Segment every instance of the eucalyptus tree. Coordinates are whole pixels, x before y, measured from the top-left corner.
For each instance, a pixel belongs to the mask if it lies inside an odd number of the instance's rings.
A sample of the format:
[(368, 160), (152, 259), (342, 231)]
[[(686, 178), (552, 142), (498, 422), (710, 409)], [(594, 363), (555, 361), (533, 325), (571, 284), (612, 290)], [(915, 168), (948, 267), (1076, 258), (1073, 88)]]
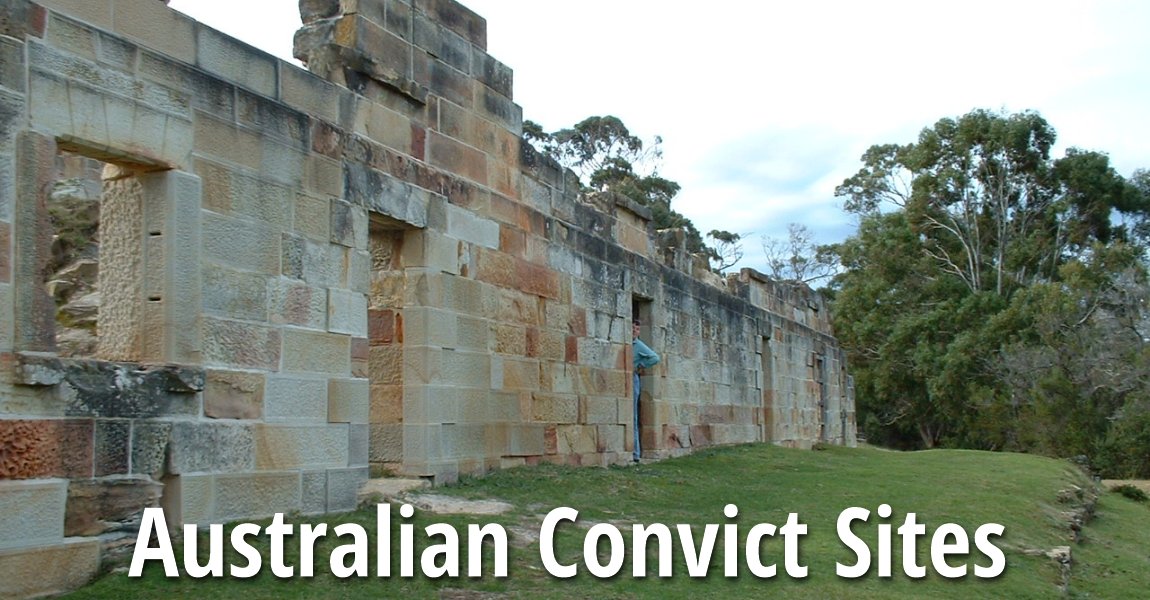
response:
[[(835, 247), (843, 269), (834, 281), (836, 330), (850, 353), (859, 386), (859, 400), (870, 434), (901, 445), (926, 446), (945, 444), (992, 448), (1028, 446), (1019, 434), (1019, 419), (1035, 417), (1024, 409), (1034, 398), (1019, 399), (1019, 390), (1007, 385), (999, 368), (1005, 348), (1024, 342), (1072, 352), (1085, 348), (1032, 336), (1039, 307), (1019, 293), (1040, 286), (1067, 297), (1099, 297), (1132, 270), (1139, 270), (1150, 210), (1150, 190), (1141, 174), (1128, 180), (1117, 173), (1104, 153), (1074, 149), (1055, 159), (1051, 154), (1057, 138), (1053, 127), (1034, 111), (1008, 114), (977, 110), (957, 118), (944, 118), (922, 131), (914, 143), (873, 145), (862, 157), (862, 168), (836, 189), (847, 211), (859, 216), (860, 233)], [(1044, 304), (1048, 310), (1068, 310), (1075, 302)], [(1083, 380), (1074, 393), (1088, 394)], [(1034, 379), (1031, 391), (1042, 385)]]

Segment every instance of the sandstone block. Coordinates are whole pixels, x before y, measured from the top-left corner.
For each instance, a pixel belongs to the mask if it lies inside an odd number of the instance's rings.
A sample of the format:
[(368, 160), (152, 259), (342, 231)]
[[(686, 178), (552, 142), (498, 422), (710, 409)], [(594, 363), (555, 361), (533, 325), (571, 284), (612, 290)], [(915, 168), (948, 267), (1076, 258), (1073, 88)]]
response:
[[(5, 41), (0, 42), (0, 61), (4, 62), (0, 69), (0, 86), (21, 94), (26, 91), (25, 76), (24, 45), (22, 41), (6, 37)], [(5, 94), (5, 104), (12, 100), (20, 101), (9, 97)], [(12, 130), (5, 124), (3, 131), (7, 132)], [(0, 210), (0, 218), (7, 218), (2, 210)], [(5, 121), (16, 116), (11, 114)]]
[[(134, 162), (145, 164), (165, 163), (182, 166), (186, 165), (193, 145), (192, 123), (186, 114), (180, 114), (94, 88), (87, 83), (75, 81), (59, 81), (57, 72), (34, 71), (30, 75), (30, 113), (37, 128), (61, 136), (73, 137), (95, 148), (116, 148), (147, 149), (147, 154), (123, 152), (117, 154)], [(141, 88), (137, 81), (127, 78), (133, 90)], [(180, 110), (187, 113), (186, 98), (176, 100), (186, 103)]]
[(368, 379), (329, 379), (328, 384), (328, 405), (327, 420), (331, 423), (367, 424), (370, 406), (370, 391)]
[[(371, 346), (369, 350), (368, 371), (372, 384), (389, 385), (402, 385), (405, 379), (405, 347), (398, 345), (389, 345), (385, 346)], [(412, 349), (412, 361), (421, 360), (416, 358), (426, 352)], [(413, 365), (411, 373), (422, 373), (423, 365)]]
[(576, 425), (560, 425), (556, 427), (558, 446), (558, 454), (563, 455), (593, 453), (598, 448), (597, 431), (596, 426)]
[(175, 474), (202, 472), (222, 472), (251, 471), (255, 463), (255, 440), (251, 426), (226, 423), (177, 421), (172, 423), (167, 472)]
[[(188, 96), (184, 93), (157, 85), (149, 81), (134, 80), (131, 75), (121, 70), (109, 67), (41, 43), (37, 40), (31, 40), (28, 45), (30, 69), (47, 76), (57, 76), (61, 73), (68, 73), (68, 82), (76, 91), (83, 90), (88, 94), (117, 99), (117, 104), (105, 106), (128, 107), (136, 104), (152, 113), (165, 113), (186, 119), (190, 117)], [(119, 135), (133, 135), (130, 130)], [(110, 119), (114, 119), (114, 115), (105, 115)], [(98, 142), (104, 140), (92, 139)]]
[(403, 310), (404, 335), (405, 343), (419, 345), (424, 345), (449, 349), (460, 348), (457, 316), (453, 313), (434, 308), (410, 307)]
[(301, 497), (301, 474), (297, 471), (284, 472), (238, 473), (219, 474), (215, 476), (215, 503), (212, 517), (216, 520), (225, 521), (264, 517), (275, 512), (299, 512), (302, 506)]
[(336, 22), (334, 40), (335, 44), (348, 49), (355, 54), (362, 57), (370, 75), (377, 80), (391, 83), (399, 87), (407, 77), (409, 70), (409, 62), (412, 49), (408, 42), (384, 29), (383, 23), (377, 23), (357, 13), (346, 14)]
[(275, 97), (277, 93), (277, 67), (275, 58), (264, 52), (210, 28), (201, 26), (196, 29), (196, 64), (205, 70), (268, 97)]
[(414, 52), (412, 75), (415, 82), (419, 87), (426, 88), (432, 95), (445, 98), (456, 104), (469, 108), (474, 105), (475, 85), (474, 80), (464, 73), (431, 55), (424, 52)]
[[(187, 90), (191, 92), (190, 100), (191, 108), (228, 119), (233, 118), (235, 109), (235, 86), (192, 67), (187, 63), (141, 48), (137, 49), (138, 63), (136, 70), (139, 76), (148, 81), (157, 83), (166, 88), (174, 90)], [(101, 45), (109, 38), (101, 36)], [(132, 70), (126, 66), (123, 70)]]
[(47, 0), (38, 4), (45, 7), (93, 25), (110, 30), (113, 28), (112, 13), (113, 4), (107, 0), (93, 2), (89, 0)]
[(345, 247), (322, 242), (315, 242), (294, 234), (284, 233), (282, 237), (282, 271), (285, 276), (302, 281), (315, 287), (342, 287), (344, 275)]
[(509, 98), (486, 86), (482, 86), (477, 90), (476, 107), (480, 115), (489, 119), (512, 133), (521, 133), (523, 120), (521, 107), (517, 105)]
[(203, 179), (203, 208), (225, 215), (252, 217), (275, 229), (285, 229), (292, 223), (291, 201), (293, 194), (287, 187), (262, 178), (257, 173), (238, 167), (231, 167), (199, 157), (195, 162), (196, 174)]
[[(10, 351), (13, 347), (13, 335), (14, 329), (13, 316), (11, 310), (2, 310), (0, 313), (0, 352), (5, 352)], [(13, 299), (12, 286), (6, 283), (0, 283), (0, 306), (12, 307), (13, 303)]]
[(363, 135), (376, 142), (404, 153), (418, 156), (412, 149), (414, 139), (410, 120), (405, 116), (374, 101), (363, 99), (356, 105), (354, 125), (354, 131)]
[[(241, 86), (237, 91), (236, 115), (238, 122), (250, 126), (287, 147), (306, 153), (311, 148), (311, 116), (293, 109), (269, 97), (248, 91)], [(281, 190), (277, 185), (271, 185), (264, 196), (280, 197), (281, 207), (290, 200), (290, 190)], [(274, 179), (287, 183), (298, 181), (298, 170), (289, 178), (283, 178), (284, 172), (273, 171), (267, 175), (274, 175)], [(285, 214), (282, 218), (290, 222), (290, 214)], [(270, 157), (265, 153), (265, 167)], [(270, 148), (274, 153), (277, 148)]]
[(322, 373), (345, 376), (350, 374), (350, 338), (345, 335), (290, 329), (285, 329), (283, 333), (283, 370), (304, 373)]
[(46, 546), (5, 550), (0, 550), (0, 596), (8, 598), (19, 598), (53, 596), (75, 590), (90, 581), (98, 572), (100, 561), (100, 541), (95, 538), (68, 538)]
[(661, 447), (667, 449), (690, 448), (692, 445), (691, 435), (689, 426), (679, 425), (663, 425), (663, 438)]
[(618, 401), (616, 397), (601, 397), (592, 396), (580, 398), (580, 423), (587, 424), (614, 424), (622, 421), (617, 411)]
[[(428, 162), (435, 166), (440, 167), (483, 185), (487, 185), (487, 157), (479, 150), (432, 131), (428, 136), (427, 144)], [(497, 231), (495, 241), (493, 247), (498, 247)]]
[(326, 512), (327, 494), (327, 475), (325, 470), (306, 471), (301, 474), (301, 514), (318, 514)]
[(68, 484), (67, 480), (44, 479), (25, 481), (0, 481), (0, 551), (16, 548), (46, 545), (60, 543), (64, 534), (64, 521)]
[(65, 525), (65, 536), (93, 536), (113, 532), (132, 534), (138, 531), (143, 508), (158, 506), (163, 486), (147, 477), (132, 477), (85, 480), (76, 480), (69, 483)]
[(306, 236), (314, 241), (324, 241), (332, 239), (331, 228), (332, 200), (302, 192), (297, 192), (295, 198), (293, 215), (294, 219), (293, 231)]
[(472, 279), (457, 277), (442, 277), (441, 281), (442, 285), (442, 306), (446, 309), (454, 311), (465, 315), (482, 316), (484, 312), (484, 285)]
[(597, 444), (596, 451), (602, 453), (620, 453), (625, 452), (625, 435), (626, 427), (622, 425), (599, 425), (597, 428)]
[[(57, 148), (53, 139), (30, 132), (20, 132), (17, 137), (17, 155), (15, 181), (16, 202), (13, 207), (13, 255), (11, 276), (16, 281), (39, 282), (45, 270), (50, 248), (50, 227), (47, 220), (46, 190), (50, 189), (53, 177), (53, 169)], [(14, 314), (14, 346), (23, 350), (46, 351), (55, 349), (55, 304), (42, 285), (19, 285), (14, 288), (12, 309)]]
[(544, 455), (546, 447), (545, 440), (546, 427), (542, 424), (508, 424), (506, 429), (508, 445), (506, 454), (510, 456), (523, 456)]
[[(273, 370), (279, 368), (281, 349), (281, 332), (277, 329), (245, 322), (205, 317), (202, 319), (203, 327), (204, 360), (207, 364), (234, 367)], [(290, 348), (285, 344), (285, 351)]]
[(458, 275), (461, 271), (461, 244), (458, 240), (435, 231), (427, 230), (421, 230), (408, 234), (405, 239), (402, 256), (404, 265), (410, 267), (423, 267), (437, 271)]
[(248, 221), (206, 212), (203, 216), (203, 245), (204, 257), (221, 265), (226, 265), (241, 270), (273, 276), (280, 274), (281, 246), (281, 235), (270, 227)]
[(264, 403), (264, 416), (269, 421), (304, 421), (318, 423), (326, 422), (328, 413), (328, 382), (326, 378), (313, 378), (272, 375), (268, 377)]
[(0, 222), (0, 284), (5, 284), (6, 287), (11, 281), (11, 258), (12, 254), (11, 243), (11, 224), (4, 222)]
[(414, 466), (418, 472), (412, 474), (434, 474), (435, 472), (428, 469), (419, 469), (418, 464), (427, 466), (431, 463), (440, 461), (442, 456), (441, 439), (441, 425), (435, 424), (414, 424), (410, 422), (405, 422), (402, 435), (403, 449), (402, 455), (405, 471)]
[[(488, 171), (488, 185), (497, 192), (509, 198), (517, 199), (521, 197), (521, 174), (513, 163), (502, 162), (495, 156), (489, 156), (487, 167)], [(546, 250), (539, 246), (534, 245), (528, 248), (527, 258), (534, 261), (543, 260), (546, 255)], [(512, 135), (503, 130), (496, 130), (500, 132), (497, 136), (497, 141), (503, 141), (503, 136)], [(496, 150), (502, 152), (502, 147)]]
[(403, 386), (398, 385), (370, 384), (370, 423), (401, 423), (403, 419), (403, 402), (404, 390)]
[(464, 73), (469, 73), (471, 66), (471, 45), (467, 39), (429, 18), (425, 14), (416, 13), (414, 24), (414, 44), (425, 51)]
[(368, 337), (368, 300), (365, 294), (337, 288), (328, 289), (328, 331), (335, 333), (340, 333), (360, 337)]
[(371, 462), (382, 462), (387, 463), (404, 461), (404, 442), (403, 438), (405, 426), (401, 423), (389, 424), (372, 423), (370, 429), (369, 458)]
[(194, 126), (194, 148), (198, 153), (220, 159), (224, 159), (254, 170), (261, 170), (265, 149), (270, 144), (258, 132), (232, 122), (219, 119), (204, 113), (197, 113)]
[(487, 320), (458, 313), (455, 317), (456, 331), (456, 348), (462, 350), (488, 351), (490, 326)]
[(491, 389), (491, 365), (490, 356), (484, 352), (471, 352), (445, 349), (440, 353), (439, 367), (437, 383), (467, 387), (487, 389)]
[(486, 20), (460, 3), (450, 0), (420, 0), (415, 3), (416, 10), (425, 14), (433, 21), (441, 24), (481, 49), (486, 49), (487, 33)]
[(540, 364), (538, 360), (525, 358), (518, 358), (507, 356), (502, 358), (502, 384), (501, 389), (510, 390), (532, 391), (540, 389)]
[(204, 311), (218, 316), (257, 321), (266, 321), (268, 316), (268, 279), (265, 275), (243, 272), (206, 263), (203, 267), (203, 283), (202, 294)]
[(280, 277), (267, 280), (267, 294), (269, 310), (269, 321), (273, 324), (285, 324), (323, 331), (327, 331), (327, 318), (328, 314), (327, 293), (324, 289), (310, 286), (302, 282)]
[(131, 458), (131, 473), (149, 475), (157, 480), (165, 474), (167, 455), (172, 425), (168, 422), (135, 421), (132, 425)]
[(403, 423), (428, 423), (435, 424), (460, 422), (462, 405), (467, 398), (477, 392), (478, 388), (467, 388), (458, 386), (428, 385), (409, 386), (403, 388), (402, 419)]
[(204, 416), (220, 419), (259, 419), (263, 414), (265, 377), (263, 373), (236, 371), (214, 370), (208, 369), (204, 394)]
[(491, 249), (498, 249), (500, 244), (500, 228), (497, 222), (480, 216), (470, 210), (449, 203), (447, 207), (447, 234), (452, 237), (482, 246)]
[(580, 403), (578, 398), (573, 396), (564, 396), (537, 392), (532, 395), (532, 420), (550, 423), (573, 424), (577, 422), (580, 414)]
[(331, 235), (330, 241), (350, 248), (367, 249), (368, 231), (368, 219), (366, 210), (360, 206), (353, 205), (347, 202), (336, 200), (331, 203), (330, 222)]
[(94, 476), (98, 477), (128, 473), (130, 468), (131, 440), (130, 420), (97, 420), (95, 423)]
[(303, 69), (288, 65), (281, 69), (280, 99), (288, 105), (330, 122), (337, 122), (339, 118), (339, 108), (341, 99), (352, 94), (347, 89), (333, 84)]
[(169, 528), (181, 528), (184, 523), (206, 524), (211, 522), (214, 518), (216, 490), (214, 474), (183, 474), (166, 478), (161, 503)]
[(512, 98), (513, 82), (513, 73), (512, 69), (492, 57), (479, 47), (472, 47), (472, 73), (481, 82), (502, 96)]
[(368, 340), (372, 346), (389, 345), (396, 342), (396, 322), (397, 314), (395, 310), (389, 309), (380, 309), (372, 308), (368, 310)]
[(188, 63), (195, 63), (195, 21), (184, 15), (157, 2), (140, 3), (129, 0), (111, 0), (114, 31), (123, 35), (140, 40), (149, 46)]
[(481, 423), (477, 424), (458, 423), (456, 424), (443, 424), (442, 429), (442, 439), (443, 456), (448, 459), (455, 459), (461, 462), (469, 462), (486, 454), (486, 424)]
[[(381, 383), (402, 383), (408, 385), (428, 384), (441, 383), (440, 379), (442, 355), (445, 351), (439, 348), (423, 346), (406, 345), (399, 348), (402, 355), (402, 373), (400, 379), (393, 381), (381, 381)], [(386, 347), (372, 348), (373, 359), (377, 353), (390, 348)], [(373, 369), (373, 380), (376, 380), (374, 373), (387, 373), (386, 365), (381, 365), (382, 369), (377, 371)]]
[(368, 468), (365, 466), (345, 469), (327, 469), (327, 512), (339, 512), (355, 510), (358, 504), (358, 496), (360, 488), (368, 479)]
[(40, 420), (6, 420), (0, 420), (0, 477), (8, 479), (34, 479), (54, 477), (91, 477), (93, 472), (93, 445), (94, 425), (92, 419)]
[(527, 355), (527, 336), (525, 327), (511, 324), (493, 324), (491, 328), (494, 345), (493, 350), (498, 353), (522, 356)]
[(316, 468), (343, 468), (348, 466), (349, 430), (347, 424), (309, 425), (268, 424), (256, 426), (255, 436), (256, 446), (256, 467), (261, 470), (276, 469), (292, 469), (301, 467)]
[(347, 289), (357, 293), (369, 294), (370, 290), (372, 274), (372, 258), (370, 252), (362, 250), (349, 250), (347, 254), (348, 258), (346, 271), (344, 277)]
[(353, 424), (349, 426), (349, 448), (348, 452), (349, 460), (349, 466), (356, 467), (369, 465), (370, 424)]
[(428, 209), (433, 193), (405, 182), (397, 178), (362, 164), (345, 161), (343, 165), (346, 196), (353, 203), (364, 207), (370, 211), (416, 228), (426, 227), (428, 223)]

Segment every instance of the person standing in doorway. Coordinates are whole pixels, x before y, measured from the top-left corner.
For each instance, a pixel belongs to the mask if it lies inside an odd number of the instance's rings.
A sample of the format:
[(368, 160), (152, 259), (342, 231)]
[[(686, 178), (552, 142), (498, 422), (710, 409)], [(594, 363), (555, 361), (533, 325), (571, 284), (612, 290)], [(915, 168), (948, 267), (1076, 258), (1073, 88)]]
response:
[(640, 320), (634, 319), (633, 324), (633, 396), (634, 435), (633, 462), (639, 462), (641, 456), (640, 439), (640, 407), (641, 377), (647, 369), (659, 363), (660, 359), (659, 355), (655, 352), (640, 339), (641, 324)]

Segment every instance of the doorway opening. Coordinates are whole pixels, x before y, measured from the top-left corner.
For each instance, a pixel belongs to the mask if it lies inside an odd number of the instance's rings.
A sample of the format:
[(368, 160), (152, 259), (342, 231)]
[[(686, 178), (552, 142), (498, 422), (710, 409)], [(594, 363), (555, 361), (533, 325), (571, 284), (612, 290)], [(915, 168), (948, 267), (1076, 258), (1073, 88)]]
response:
[[(654, 403), (656, 378), (650, 368), (643, 372), (637, 372), (635, 368), (635, 359), (632, 345), (632, 361), (628, 367), (631, 371), (632, 397), (632, 435), (629, 436), (632, 448), (633, 456), (635, 460), (656, 450), (658, 442), (657, 425), (654, 421), (655, 409)], [(637, 296), (632, 296), (632, 320), (639, 322), (638, 339), (653, 349), (653, 329), (652, 322), (653, 302), (649, 299)]]

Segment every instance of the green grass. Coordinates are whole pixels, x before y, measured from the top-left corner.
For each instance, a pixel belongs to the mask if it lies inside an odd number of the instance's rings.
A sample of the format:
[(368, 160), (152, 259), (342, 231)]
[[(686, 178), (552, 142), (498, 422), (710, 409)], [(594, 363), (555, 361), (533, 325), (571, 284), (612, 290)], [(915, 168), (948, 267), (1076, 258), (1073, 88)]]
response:
[[(1083, 475), (1067, 463), (1033, 456), (962, 451), (900, 453), (869, 449), (790, 450), (767, 446), (745, 446), (701, 452), (686, 458), (628, 468), (609, 469), (542, 467), (504, 471), (436, 491), (471, 498), (497, 498), (515, 504), (515, 512), (493, 518), (416, 514), (416, 573), (420, 551), (430, 543), (421, 528), (436, 521), (452, 524), (461, 533), (460, 568), (466, 575), (466, 524), (498, 522), (509, 528), (537, 532), (546, 512), (562, 505), (580, 510), (580, 526), (563, 525), (555, 542), (560, 563), (579, 563), (581, 573), (573, 579), (559, 580), (543, 571), (537, 543), (517, 548), (513, 537), (508, 578), (493, 579), (488, 554), (482, 578), (398, 578), (398, 533), (392, 536), (393, 577), (339, 580), (328, 573), (327, 556), (336, 543), (329, 539), (316, 550), (316, 578), (277, 580), (266, 566), (271, 554), (264, 548), (265, 571), (252, 580), (165, 579), (159, 564), (151, 562), (140, 580), (111, 574), (74, 595), (79, 598), (161, 597), (246, 598), (438, 597), (447, 589), (534, 598), (712, 598), (769, 596), (773, 598), (1048, 598), (1055, 597), (1126, 598), (1143, 596), (1150, 587), (1149, 508), (1117, 494), (1104, 494), (1097, 505), (1097, 518), (1083, 530), (1083, 543), (1075, 545), (1063, 513), (1075, 507), (1059, 499), (1059, 492), (1074, 485), (1089, 486)], [(740, 541), (740, 577), (724, 578), (721, 529), (707, 579), (689, 579), (677, 535), (674, 539), (674, 578), (657, 578), (654, 548), (648, 552), (648, 579), (631, 577), (630, 523), (692, 524), (697, 544), (705, 523), (727, 524), (722, 508), (730, 502), (739, 506), (740, 537), (758, 522), (782, 525), (793, 511), (809, 529), (800, 544), (800, 562), (809, 568), (806, 579), (793, 579), (784, 572), (782, 539), (767, 538), (762, 547), (764, 563), (778, 562), (778, 574), (772, 579), (755, 579), (744, 565)], [(894, 535), (892, 578), (879, 578), (875, 567), (862, 579), (848, 580), (835, 576), (835, 562), (854, 563), (854, 554), (839, 541), (835, 526), (840, 512), (855, 505), (873, 511), (870, 521), (852, 528), (875, 552), (877, 523), (892, 523), (895, 530), (910, 511), (927, 527), (927, 535), (919, 540), (917, 555), (930, 574), (920, 581), (902, 575), (901, 540)], [(972, 537), (977, 526), (994, 521), (1006, 526), (1004, 537), (992, 539), (1006, 553), (1008, 569), (996, 579), (944, 579), (934, 573), (929, 557), (929, 537), (937, 526), (950, 522), (963, 526)], [(581, 566), (585, 529), (597, 521), (618, 524), (629, 547), (621, 574), (607, 580), (595, 579)], [(1071, 544), (1075, 559), (1068, 593), (1059, 592), (1060, 570), (1052, 560), (1035, 552)], [(374, 509), (340, 516), (299, 518), (296, 522), (360, 523), (368, 529), (374, 551)], [(973, 547), (969, 556), (950, 559), (951, 564), (987, 565), (991, 561)], [(880, 520), (873, 513), (882, 502), (893, 506), (893, 518)], [(287, 564), (298, 562), (294, 540), (288, 542)], [(245, 562), (229, 551), (226, 562)], [(393, 529), (401, 521), (393, 509)], [(368, 562), (374, 575), (375, 555)]]

